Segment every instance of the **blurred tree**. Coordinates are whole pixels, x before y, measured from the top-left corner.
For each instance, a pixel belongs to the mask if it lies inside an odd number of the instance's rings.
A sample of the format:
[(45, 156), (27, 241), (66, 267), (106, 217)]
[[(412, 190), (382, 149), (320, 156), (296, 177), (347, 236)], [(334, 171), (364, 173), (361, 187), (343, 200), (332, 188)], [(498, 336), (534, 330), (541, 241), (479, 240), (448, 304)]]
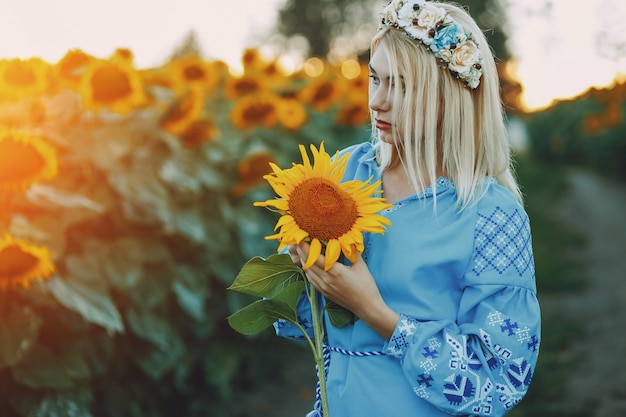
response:
[[(278, 32), (288, 38), (296, 36), (301, 36), (307, 40), (309, 48), (308, 56), (326, 57), (331, 50), (334, 38), (344, 36), (358, 31), (363, 27), (369, 27), (369, 33), (374, 34), (378, 10), (387, 2), (379, 0), (321, 0), (314, 2), (307, 0), (287, 0), (278, 13)], [(460, 0), (459, 3), (468, 10), (485, 31), (489, 41), (498, 59), (505, 60), (510, 57), (506, 44), (506, 34), (503, 28), (506, 24), (503, 1), (499, 0)], [(358, 45), (362, 48), (366, 49), (369, 45)]]
[[(333, 55), (333, 49), (342, 49), (344, 56), (346, 49), (351, 50), (351, 55), (366, 60), (369, 40), (375, 32), (378, 12), (387, 1), (381, 0), (321, 0), (314, 2), (307, 0), (286, 0), (278, 15), (277, 31), (286, 38), (303, 37), (308, 44), (308, 51), (299, 51), (305, 57), (315, 56), (326, 58)], [(511, 57), (507, 44), (507, 22), (506, 9), (509, 0), (458, 0), (458, 4), (465, 7), (484, 31), (497, 59), (503, 90), (502, 94), (507, 110), (516, 112), (520, 107), (521, 85), (507, 69), (507, 62)]]
[(349, 31), (373, 21), (375, 16), (373, 11), (374, 4), (380, 2), (372, 0), (320, 0), (313, 2), (309, 0), (287, 0), (278, 13), (278, 32), (288, 38), (300, 35), (307, 40), (309, 48), (307, 56), (327, 57), (333, 39)]

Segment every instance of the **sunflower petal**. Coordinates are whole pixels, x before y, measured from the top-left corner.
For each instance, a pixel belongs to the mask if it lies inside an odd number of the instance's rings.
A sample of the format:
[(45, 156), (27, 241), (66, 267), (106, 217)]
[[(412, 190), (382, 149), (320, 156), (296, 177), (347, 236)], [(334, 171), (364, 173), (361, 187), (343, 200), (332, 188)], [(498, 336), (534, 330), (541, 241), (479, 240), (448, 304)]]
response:
[(318, 239), (314, 239), (311, 241), (309, 253), (306, 263), (302, 267), (303, 271), (309, 269), (319, 258), (321, 254), (321, 243)]
[(342, 247), (338, 239), (330, 239), (326, 247), (325, 256), (325, 260), (324, 271), (328, 271), (332, 266), (339, 258), (341, 253)]

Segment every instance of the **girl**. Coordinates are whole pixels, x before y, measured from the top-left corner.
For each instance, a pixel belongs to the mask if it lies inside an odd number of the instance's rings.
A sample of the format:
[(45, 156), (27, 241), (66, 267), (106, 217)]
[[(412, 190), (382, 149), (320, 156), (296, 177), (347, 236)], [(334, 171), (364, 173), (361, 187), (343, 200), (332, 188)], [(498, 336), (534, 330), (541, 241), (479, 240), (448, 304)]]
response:
[[(326, 370), (329, 411), (333, 417), (449, 416), (454, 415), (500, 416), (511, 410), (526, 394), (537, 360), (540, 332), (540, 313), (537, 300), (529, 223), (511, 167), (494, 58), (480, 29), (465, 11), (453, 5), (422, 0), (392, 0), (383, 10), (379, 29), (371, 44), (369, 103), (371, 109), (373, 140), (343, 150), (350, 154), (344, 180), (382, 180), (383, 194), (394, 207), (381, 213), (392, 222), (384, 235), (365, 234), (365, 250), (354, 264), (337, 263), (325, 273), (323, 256), (305, 272), (309, 281), (321, 294), (350, 310), (359, 318), (354, 324), (336, 329), (326, 319), (327, 347), (331, 359)], [(288, 247), (293, 262), (300, 265), (308, 258), (308, 243)], [(278, 335), (300, 339), (299, 330), (280, 319), (275, 325)], [(309, 308), (304, 296), (299, 305), (299, 316), (305, 324)], [(321, 415), (318, 404), (310, 416)]]

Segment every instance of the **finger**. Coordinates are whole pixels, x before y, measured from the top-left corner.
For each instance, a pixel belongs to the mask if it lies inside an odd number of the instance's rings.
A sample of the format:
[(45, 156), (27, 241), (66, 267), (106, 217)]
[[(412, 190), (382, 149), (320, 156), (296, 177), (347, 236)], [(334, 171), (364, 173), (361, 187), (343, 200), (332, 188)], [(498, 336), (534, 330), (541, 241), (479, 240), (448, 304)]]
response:
[(294, 245), (289, 245), (288, 248), (288, 253), (290, 256), (294, 264), (297, 265), (301, 266), (302, 262), (301, 263), (301, 258), (297, 251), (297, 247)]

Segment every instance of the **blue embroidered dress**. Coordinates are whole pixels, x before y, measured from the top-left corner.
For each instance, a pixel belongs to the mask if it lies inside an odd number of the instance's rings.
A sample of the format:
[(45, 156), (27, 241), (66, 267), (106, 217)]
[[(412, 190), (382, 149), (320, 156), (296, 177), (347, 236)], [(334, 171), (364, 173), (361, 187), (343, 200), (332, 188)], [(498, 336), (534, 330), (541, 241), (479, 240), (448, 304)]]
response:
[[(326, 320), (328, 343), (332, 348), (327, 380), (327, 392), (331, 417), (386, 417), (467, 415), (502, 416), (518, 403), (528, 389), (537, 359), (540, 333), (540, 312), (536, 296), (534, 266), (528, 216), (509, 191), (488, 178), (488, 190), (478, 203), (460, 212), (456, 206), (456, 191), (451, 180), (440, 178), (436, 186), (437, 200), (435, 212), (432, 188), (394, 204), (393, 208), (381, 213), (389, 218), (392, 224), (383, 235), (365, 234), (364, 258), (386, 303), (401, 316), (389, 342), (361, 321), (343, 328), (335, 328)], [(373, 147), (369, 142), (345, 149), (350, 155), (344, 179), (380, 180)], [(278, 335), (291, 338), (302, 338), (300, 331), (290, 323), (280, 320), (274, 324)], [(304, 324), (310, 323), (310, 308), (304, 295), (299, 302), (299, 317)]]

